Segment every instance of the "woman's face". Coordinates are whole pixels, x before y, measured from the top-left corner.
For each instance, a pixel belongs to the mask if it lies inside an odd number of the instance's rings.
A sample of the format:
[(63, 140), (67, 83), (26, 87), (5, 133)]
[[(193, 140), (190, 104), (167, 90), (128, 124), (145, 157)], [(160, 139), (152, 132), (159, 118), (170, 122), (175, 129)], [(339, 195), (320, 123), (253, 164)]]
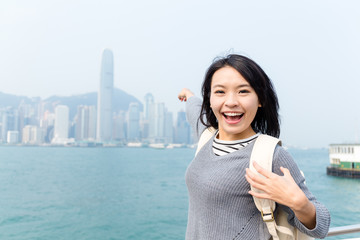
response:
[(254, 90), (238, 71), (231, 67), (223, 67), (215, 72), (212, 78), (210, 100), (210, 106), (218, 121), (219, 131), (219, 139), (228, 141), (248, 138), (255, 134), (254, 130), (252, 129), (251, 124), (255, 117), (257, 110), (260, 105), (257, 95)]

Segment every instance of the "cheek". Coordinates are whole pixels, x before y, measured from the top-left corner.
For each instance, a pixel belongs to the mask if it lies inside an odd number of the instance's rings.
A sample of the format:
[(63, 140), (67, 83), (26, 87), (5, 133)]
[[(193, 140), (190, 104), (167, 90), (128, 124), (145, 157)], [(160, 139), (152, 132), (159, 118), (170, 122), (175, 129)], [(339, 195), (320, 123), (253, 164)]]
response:
[(215, 98), (210, 98), (210, 108), (214, 111), (215, 111), (220, 107), (218, 106), (219, 104), (218, 100), (217, 102)]
[(214, 101), (213, 97), (210, 96), (210, 100), (209, 98), (210, 102), (210, 108), (214, 108), (212, 107), (216, 105), (215, 103), (214, 105)]
[(255, 98), (253, 99), (247, 103), (247, 109), (252, 112), (256, 113), (256, 111), (257, 111), (260, 104), (257, 98)]

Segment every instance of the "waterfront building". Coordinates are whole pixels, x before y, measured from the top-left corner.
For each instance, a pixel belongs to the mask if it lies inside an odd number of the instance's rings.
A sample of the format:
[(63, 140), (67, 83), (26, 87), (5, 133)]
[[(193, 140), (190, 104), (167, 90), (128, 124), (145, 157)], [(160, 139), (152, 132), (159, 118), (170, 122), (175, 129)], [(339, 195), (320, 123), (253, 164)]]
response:
[(23, 131), (22, 138), (22, 143), (25, 144), (33, 144), (37, 145), (43, 143), (44, 141), (44, 133), (43, 129), (37, 126), (31, 125), (27, 125), (23, 128), (22, 133)]
[(55, 113), (54, 132), (54, 137), (52, 141), (53, 143), (57, 143), (60, 144), (64, 143), (68, 140), (69, 128), (69, 109), (67, 106), (63, 105), (57, 105), (55, 109)]
[(151, 107), (150, 106), (154, 104), (154, 98), (152, 94), (151, 93), (147, 93), (144, 98), (145, 102), (144, 111), (144, 118), (145, 120), (149, 120), (149, 109), (151, 109)]
[(22, 129), (27, 125), (37, 125), (36, 109), (35, 104), (28, 104), (23, 101), (22, 100), (18, 107), (19, 117), (18, 116), (19, 126), (19, 138), (21, 141), (22, 137)]
[(141, 133), (142, 138), (143, 140), (147, 140), (149, 137), (149, 121), (145, 119), (144, 119), (143, 115), (142, 115), (140, 123)]
[(144, 98), (145, 103), (144, 108), (143, 117), (141, 122), (142, 136), (143, 139), (148, 139), (150, 134), (149, 132), (150, 126), (151, 111), (154, 109), (154, 98), (152, 94), (151, 93), (147, 93)]
[(113, 139), (117, 141), (125, 142), (127, 137), (126, 129), (126, 118), (125, 113), (124, 111), (120, 111), (117, 115), (114, 116), (113, 121)]
[(149, 134), (148, 138), (150, 142), (155, 143), (163, 143), (164, 141), (164, 136), (165, 116), (165, 107), (164, 103), (151, 103), (153, 104), (149, 104), (148, 119), (149, 117)]
[(176, 143), (183, 144), (189, 144), (192, 142), (190, 141), (191, 137), (190, 136), (191, 130), (190, 126), (186, 119), (186, 113), (183, 111), (179, 111), (177, 115), (177, 120), (175, 130), (175, 138), (174, 142)]
[(173, 116), (172, 112), (168, 112), (166, 108), (165, 110), (165, 116), (164, 133), (164, 143), (169, 144), (169, 143), (173, 143), (173, 135), (174, 130), (173, 123)]
[(78, 108), (75, 123), (75, 139), (78, 140), (95, 140), (96, 136), (96, 107), (94, 106), (89, 106), (79, 105)]
[(132, 102), (134, 103), (130, 103), (128, 112), (127, 131), (127, 137), (128, 141), (140, 141), (140, 107), (138, 103)]
[(7, 142), (7, 135), (8, 131), (18, 131), (18, 110), (11, 107), (7, 107), (7, 108), (0, 110), (0, 119), (1, 123), (0, 140), (2, 142)]
[(148, 139), (150, 143), (173, 143), (173, 118), (172, 113), (167, 111), (164, 103), (149, 103), (148, 120)]
[(46, 110), (43, 115), (43, 116), (40, 121), (40, 126), (44, 131), (44, 141), (48, 143), (50, 143), (54, 136), (54, 131), (55, 117), (55, 113), (49, 112), (51, 111)]
[(19, 131), (8, 131), (7, 134), (7, 143), (12, 144), (18, 143), (19, 141)]
[(111, 50), (105, 49), (102, 55), (101, 69), (100, 80), (100, 84), (98, 92), (97, 107), (97, 127), (96, 140), (105, 142), (107, 141), (111, 141), (112, 137), (112, 107), (113, 85), (113, 54)]

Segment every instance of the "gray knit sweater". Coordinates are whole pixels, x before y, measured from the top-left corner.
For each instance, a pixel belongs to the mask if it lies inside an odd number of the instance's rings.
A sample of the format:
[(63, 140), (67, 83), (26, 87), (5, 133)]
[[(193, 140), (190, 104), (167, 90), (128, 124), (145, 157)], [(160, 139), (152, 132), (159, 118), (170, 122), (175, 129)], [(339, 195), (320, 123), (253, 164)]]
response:
[[(270, 235), (265, 224), (263, 222), (261, 216), (254, 203), (252, 196), (248, 193), (250, 186), (245, 177), (245, 170), (249, 165), (249, 161), (254, 142), (243, 148), (235, 152), (222, 156), (216, 156), (213, 152), (212, 147), (213, 137), (205, 144), (190, 164), (186, 172), (186, 183), (188, 188), (189, 198), (188, 223), (186, 234), (186, 240), (232, 240), (269, 239)], [(283, 175), (280, 170), (280, 166), (288, 168), (296, 182), (316, 208), (316, 227), (311, 230), (307, 229), (295, 216), (293, 212), (286, 206), (280, 205), (289, 215), (288, 221), (305, 233), (316, 238), (324, 238), (327, 234), (330, 223), (330, 215), (325, 206), (318, 202), (308, 189), (304, 183), (304, 179), (292, 157), (280, 146), (275, 149), (273, 164), (273, 170), (276, 174)], [(202, 101), (196, 97), (192, 97), (187, 100), (186, 109), (188, 120), (198, 136), (198, 138), (205, 128), (198, 120)]]

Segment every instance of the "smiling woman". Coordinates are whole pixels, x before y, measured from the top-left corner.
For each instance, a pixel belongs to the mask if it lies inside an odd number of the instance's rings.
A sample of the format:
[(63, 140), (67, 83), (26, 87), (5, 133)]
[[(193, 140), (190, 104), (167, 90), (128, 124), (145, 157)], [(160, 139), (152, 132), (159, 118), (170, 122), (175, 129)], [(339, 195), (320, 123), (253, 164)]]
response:
[(251, 126), (251, 123), (255, 117), (257, 110), (261, 105), (259, 102), (257, 95), (254, 90), (238, 71), (231, 67), (223, 67), (214, 73), (211, 84), (210, 106), (218, 121), (219, 135), (219, 139), (228, 141), (247, 138), (255, 134), (255, 133)]
[[(288, 222), (307, 235), (318, 238), (324, 238), (327, 234), (330, 222), (330, 214), (326, 207), (319, 203), (304, 184), (305, 180), (291, 156), (280, 146), (276, 146), (271, 171), (266, 170), (254, 161), (254, 167), (261, 176), (256, 175), (248, 170), (250, 157), (255, 141), (260, 134), (267, 134), (274, 137), (278, 137), (280, 133), (278, 114), (278, 101), (275, 91), (269, 78), (261, 68), (252, 60), (243, 56), (233, 54), (215, 61), (208, 69), (202, 87), (203, 101), (196, 97), (190, 90), (185, 88), (179, 93), (178, 98), (182, 101), (187, 101), (187, 117), (198, 137), (209, 127), (216, 129), (215, 133), (199, 151), (189, 166), (186, 173), (186, 180), (189, 196), (189, 205), (188, 222), (186, 236), (186, 240), (245, 239), (277, 239), (276, 233), (271, 236), (261, 216), (254, 203), (252, 196), (259, 198), (273, 200), (280, 207), (289, 214)], [(259, 193), (250, 190), (250, 185), (263, 192)]]

